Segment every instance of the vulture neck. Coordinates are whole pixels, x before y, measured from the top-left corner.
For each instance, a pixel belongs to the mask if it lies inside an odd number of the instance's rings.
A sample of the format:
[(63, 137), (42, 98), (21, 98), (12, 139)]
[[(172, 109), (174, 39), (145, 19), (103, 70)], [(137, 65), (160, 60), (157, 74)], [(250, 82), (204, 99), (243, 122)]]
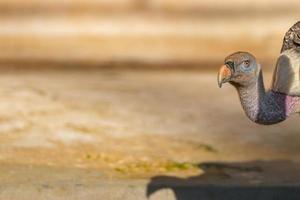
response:
[(265, 89), (263, 79), (262, 70), (259, 74), (256, 81), (246, 86), (236, 86), (240, 99), (242, 106), (248, 118), (253, 121), (259, 124), (273, 124), (278, 123), (286, 119), (288, 115), (289, 115), (291, 111), (290, 104), (287, 100), (288, 96), (284, 94), (275, 92), (271, 90), (267, 91)]

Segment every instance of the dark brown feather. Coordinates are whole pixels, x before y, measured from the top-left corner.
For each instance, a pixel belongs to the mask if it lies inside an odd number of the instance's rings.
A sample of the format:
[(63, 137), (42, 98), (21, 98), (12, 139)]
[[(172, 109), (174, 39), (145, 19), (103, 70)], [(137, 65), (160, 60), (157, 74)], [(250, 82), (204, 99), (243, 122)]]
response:
[(282, 45), (281, 53), (287, 50), (291, 49), (295, 49), (300, 48), (300, 21), (299, 21), (291, 27), (287, 32), (284, 37), (283, 42), (283, 47)]

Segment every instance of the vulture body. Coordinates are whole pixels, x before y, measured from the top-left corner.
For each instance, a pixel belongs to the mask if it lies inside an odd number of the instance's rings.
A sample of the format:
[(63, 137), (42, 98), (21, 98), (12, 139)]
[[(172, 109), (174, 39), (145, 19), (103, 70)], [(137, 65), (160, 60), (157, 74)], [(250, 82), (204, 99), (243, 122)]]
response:
[(221, 88), (223, 83), (229, 82), (236, 88), (239, 95), (242, 106), (248, 118), (256, 123), (268, 125), (278, 123), (283, 121), (291, 114), (300, 112), (300, 20), (290, 28), (284, 37), (281, 53), (277, 61), (273, 76), (272, 84), (270, 89), (266, 91), (264, 85), (261, 67), (254, 56), (247, 52), (236, 52), (225, 58), (225, 64), (220, 69), (218, 76), (218, 83)]

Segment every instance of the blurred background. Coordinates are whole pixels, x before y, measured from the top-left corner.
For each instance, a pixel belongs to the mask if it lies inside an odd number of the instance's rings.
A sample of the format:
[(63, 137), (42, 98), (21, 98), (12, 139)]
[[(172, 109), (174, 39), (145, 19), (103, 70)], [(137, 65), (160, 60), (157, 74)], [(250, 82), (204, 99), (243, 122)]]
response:
[(279, 52), (283, 33), (295, 22), (299, 19), (299, 1), (295, 0), (282, 1), (278, 0), (248, 1), (229, 0), (220, 2), (216, 0), (187, 0), (183, 1), (169, 0), (68, 0), (61, 1), (57, 0), (30, 0), (26, 1), (18, 0), (1, 0), (0, 5), (0, 24), (0, 60), (5, 66), (12, 65), (26, 67), (36, 65), (40, 68), (49, 65), (61, 65), (61, 68), (88, 67), (128, 67), (147, 68), (151, 67), (168, 68), (195, 68), (199, 69), (214, 68), (228, 53), (238, 50), (245, 50), (253, 52), (264, 62), (273, 63)]
[(0, 161), (3, 167), (8, 164), (30, 166), (100, 169), (107, 177), (149, 177), (159, 174), (191, 175), (200, 172), (195, 164), (206, 161), (234, 161), (243, 162), (255, 160), (285, 160), (298, 161), (300, 150), (300, 116), (292, 116), (284, 122), (273, 126), (260, 126), (249, 121), (244, 115), (234, 88), (227, 85), (219, 90), (216, 78), (218, 69), (227, 55), (238, 50), (248, 51), (256, 55), (264, 68), (266, 85), (268, 86), (274, 65), (279, 54), (285, 32), (300, 19), (300, 0), (254, 0), (248, 1), (230, 0), (224, 1), (212, 0), (32, 0), (0, 0)]

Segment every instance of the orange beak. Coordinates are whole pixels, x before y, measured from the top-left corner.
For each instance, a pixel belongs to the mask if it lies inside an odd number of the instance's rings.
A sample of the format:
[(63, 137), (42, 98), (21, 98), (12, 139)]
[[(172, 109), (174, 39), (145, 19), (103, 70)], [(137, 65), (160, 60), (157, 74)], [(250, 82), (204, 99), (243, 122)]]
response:
[(232, 72), (231, 71), (227, 65), (225, 65), (221, 66), (221, 67), (218, 74), (218, 85), (221, 89), (223, 83), (228, 82), (230, 79), (232, 75)]

